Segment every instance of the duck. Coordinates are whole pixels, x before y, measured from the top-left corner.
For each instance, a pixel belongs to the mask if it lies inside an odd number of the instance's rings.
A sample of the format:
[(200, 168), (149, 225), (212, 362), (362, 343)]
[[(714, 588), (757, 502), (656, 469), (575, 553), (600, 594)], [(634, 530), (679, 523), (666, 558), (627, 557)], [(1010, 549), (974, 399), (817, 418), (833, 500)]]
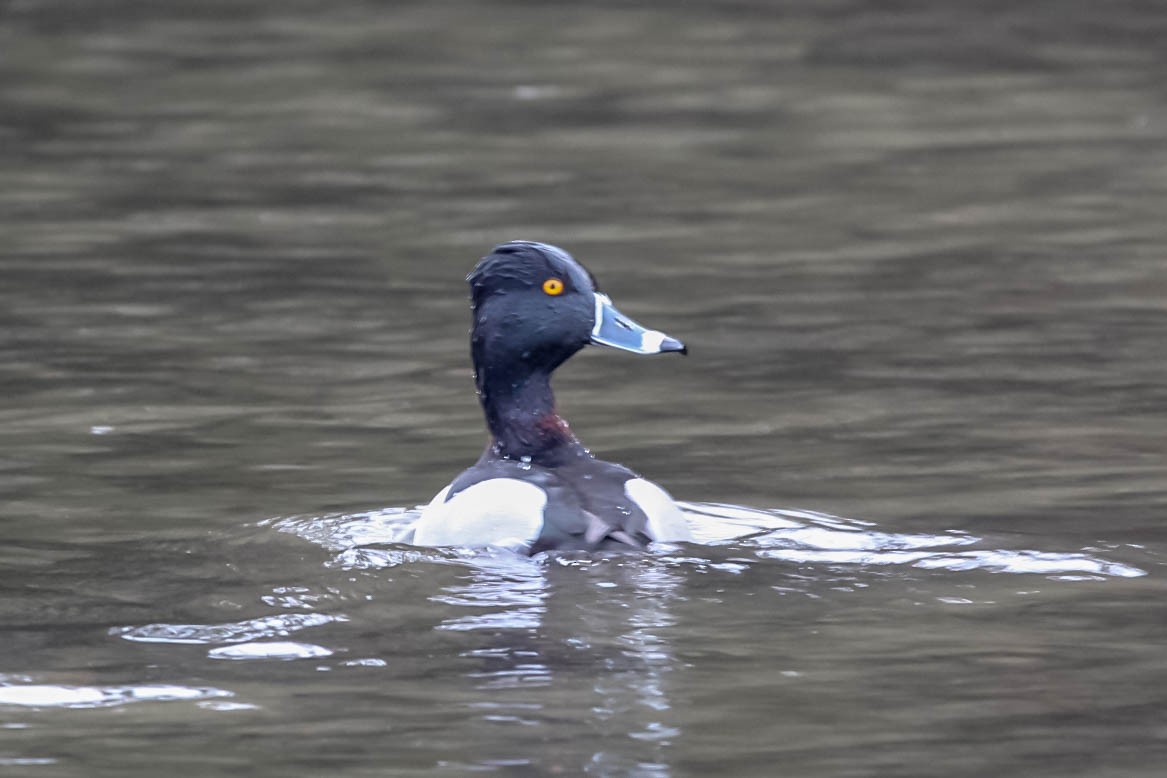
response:
[(551, 383), (552, 372), (587, 345), (599, 345), (638, 355), (688, 354), (684, 343), (657, 330), (648, 329), (618, 311), (608, 296), (600, 291), (593, 275), (562, 248), (534, 241), (514, 240), (495, 246), (468, 274), (472, 315), (470, 346), (476, 388), (490, 438), (481, 456), (426, 504), (413, 528), (415, 546), (499, 547), (530, 555), (551, 551), (646, 550), (651, 544), (688, 542), (693, 539), (685, 516), (666, 490), (622, 465), (597, 458), (579, 440), (557, 410)]

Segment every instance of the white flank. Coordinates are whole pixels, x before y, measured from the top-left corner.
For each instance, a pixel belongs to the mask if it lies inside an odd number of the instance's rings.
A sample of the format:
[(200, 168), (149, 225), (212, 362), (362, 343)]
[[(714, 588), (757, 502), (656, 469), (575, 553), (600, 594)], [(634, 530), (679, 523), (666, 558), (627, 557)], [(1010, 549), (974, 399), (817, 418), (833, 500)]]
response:
[(637, 478), (627, 481), (625, 485), (625, 493), (648, 517), (648, 533), (654, 541), (667, 542), (691, 542), (693, 538), (685, 516), (666, 491), (656, 484), (644, 479)]
[(543, 523), (546, 495), (538, 486), (515, 479), (497, 478), (480, 482), (465, 489), (447, 503), (446, 499), (450, 486), (443, 489), (424, 509), (415, 526), (414, 544), (424, 546), (463, 546), (478, 547), (495, 546), (523, 550), (537, 538)]

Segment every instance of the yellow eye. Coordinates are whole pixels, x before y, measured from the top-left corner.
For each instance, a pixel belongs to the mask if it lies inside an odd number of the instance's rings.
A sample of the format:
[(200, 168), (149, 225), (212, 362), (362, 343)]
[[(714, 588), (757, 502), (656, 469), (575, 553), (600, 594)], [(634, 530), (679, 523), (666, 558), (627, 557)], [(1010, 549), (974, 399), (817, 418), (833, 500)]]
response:
[(548, 295), (557, 296), (563, 292), (565, 288), (563, 281), (557, 278), (550, 278), (545, 280), (542, 286), (542, 290)]

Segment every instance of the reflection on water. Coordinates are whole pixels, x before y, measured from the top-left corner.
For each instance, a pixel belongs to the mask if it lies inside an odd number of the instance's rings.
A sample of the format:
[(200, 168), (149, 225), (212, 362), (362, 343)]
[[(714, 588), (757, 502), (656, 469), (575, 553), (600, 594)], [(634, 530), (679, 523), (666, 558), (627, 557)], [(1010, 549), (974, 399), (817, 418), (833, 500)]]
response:
[[(851, 694), (829, 684), (805, 699), (829, 663), (863, 654), (879, 671), (851, 682), (883, 688), (885, 673), (907, 684), (918, 663), (948, 660), (898, 657), (906, 637), (985, 665), (981, 672), (1008, 677), (1046, 654), (1042, 643), (1002, 644), (990, 626), (1000, 613), (1065, 598), (1077, 589), (1146, 577), (1146, 570), (1110, 556), (1159, 564), (1153, 557), (1130, 549), (1056, 551), (1005, 546), (955, 529), (932, 534), (888, 532), (876, 524), (798, 510), (763, 510), (723, 504), (684, 503), (684, 509), (704, 543), (661, 547), (648, 554), (543, 554), (530, 559), (505, 550), (433, 549), (408, 545), (416, 508), (265, 520), (225, 538), (186, 549), (218, 568), (225, 547), (257, 562), (280, 535), (328, 552), (308, 565), (273, 573), (266, 591), (244, 584), (264, 613), (229, 622), (124, 623), (109, 630), (110, 639), (142, 647), (141, 659), (165, 668), (189, 664), (192, 650), (250, 671), (214, 673), (214, 687), (157, 683), (110, 686), (47, 682), (34, 676), (0, 678), (0, 709), (44, 710), (113, 707), (132, 702), (196, 703), (200, 711), (235, 717), (271, 714), (280, 677), (314, 688), (310, 675), (332, 678), (357, 710), (394, 700), (390, 728), (409, 730), (418, 753), (442, 753), (433, 763), (452, 771), (528, 768), (605, 775), (675, 775), (698, 770), (690, 745), (745, 724), (741, 715), (771, 715), (771, 705), (796, 705), (794, 717), (811, 743), (823, 737), (814, 727), (834, 694)], [(862, 650), (840, 629), (868, 617), (869, 593), (881, 590), (880, 602), (928, 605), (926, 612), (889, 604), (899, 622), (925, 629), (921, 633), (868, 628)], [(700, 696), (713, 658), (726, 667), (736, 712), (728, 722), (710, 718)], [(959, 648), (926, 630), (942, 608), (969, 608), (971, 632), (957, 628)], [(956, 693), (972, 701), (1001, 700), (1001, 687)], [(216, 611), (235, 607), (237, 596), (220, 584)], [(354, 731), (335, 736), (355, 747), (366, 728), (354, 721)], [(958, 707), (949, 714), (952, 726), (965, 726), (972, 713)], [(756, 698), (757, 671), (773, 699)], [(452, 726), (467, 740), (456, 747), (446, 742)], [(561, 727), (584, 716), (587, 732)], [(304, 715), (331, 717), (307, 701)], [(798, 646), (777, 637), (794, 630)], [(752, 623), (753, 640), (738, 625)]]
[[(474, 574), (469, 582), (446, 588), (445, 593), (431, 597), (433, 601), (448, 605), (470, 607), (469, 615), (445, 620), (438, 628), (454, 630), (501, 629), (535, 629), (541, 626), (547, 594), (545, 583), (538, 571), (520, 571), (506, 572), (495, 567), (482, 574)], [(491, 609), (488, 613), (479, 609)]]
[[(686, 503), (684, 509), (703, 544), (660, 548), (649, 554), (545, 554), (529, 559), (504, 550), (426, 549), (407, 545), (418, 510), (397, 509), (262, 521), (256, 531), (290, 533), (329, 550), (325, 567), (343, 573), (416, 575), (430, 581), (429, 568), (444, 568), (446, 582), (426, 594), (431, 630), (462, 635), (456, 652), (467, 686), (462, 694), (443, 702), (491, 728), (543, 731), (567, 706), (585, 711), (598, 740), (578, 754), (568, 748), (558, 759), (533, 761), (525, 737), (508, 738), (476, 761), (440, 760), (449, 769), (496, 768), (520, 765), (574, 765), (595, 774), (673, 774), (672, 748), (685, 737), (688, 716), (677, 708), (691, 703), (675, 699), (693, 665), (679, 656), (676, 609), (718, 595), (698, 585), (700, 577), (741, 578), (764, 566), (777, 593), (821, 597), (828, 591), (857, 594), (887, 581), (886, 568), (900, 566), (934, 574), (935, 602), (949, 606), (976, 605), (979, 586), (965, 587), (949, 574), (989, 573), (1044, 580), (1047, 586), (1072, 587), (1091, 581), (1144, 576), (1146, 571), (1085, 551), (1065, 552), (985, 547), (986, 540), (955, 530), (930, 535), (886, 532), (874, 524), (807, 511), (755, 509), (722, 504)], [(350, 623), (345, 603), (377, 596), (333, 584), (322, 588), (280, 585), (261, 598), (275, 613), (234, 623), (125, 625), (111, 630), (113, 635), (133, 642), (207, 647), (211, 659), (332, 661), (318, 669), (387, 668), (390, 663), (377, 657), (355, 658), (364, 641), (358, 636), (313, 642), (278, 640), (299, 633), (326, 638), (327, 627)], [(201, 699), (211, 696), (235, 696), (227, 710), (247, 710), (261, 704), (238, 692), (215, 689), (53, 687), (11, 682), (0, 690), (0, 704), (80, 707), (120, 704), (127, 701)], [(782, 674), (795, 681), (804, 671), (789, 669)]]

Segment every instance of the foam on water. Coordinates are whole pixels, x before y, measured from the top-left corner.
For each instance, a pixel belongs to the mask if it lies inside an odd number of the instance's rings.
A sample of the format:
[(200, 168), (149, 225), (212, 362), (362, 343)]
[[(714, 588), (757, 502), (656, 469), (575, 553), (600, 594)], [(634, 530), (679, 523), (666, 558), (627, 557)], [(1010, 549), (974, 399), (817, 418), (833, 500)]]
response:
[(330, 657), (334, 652), (322, 646), (312, 644), (289, 641), (264, 641), (224, 646), (212, 650), (207, 654), (211, 659), (244, 660), (270, 659), (287, 660)]

